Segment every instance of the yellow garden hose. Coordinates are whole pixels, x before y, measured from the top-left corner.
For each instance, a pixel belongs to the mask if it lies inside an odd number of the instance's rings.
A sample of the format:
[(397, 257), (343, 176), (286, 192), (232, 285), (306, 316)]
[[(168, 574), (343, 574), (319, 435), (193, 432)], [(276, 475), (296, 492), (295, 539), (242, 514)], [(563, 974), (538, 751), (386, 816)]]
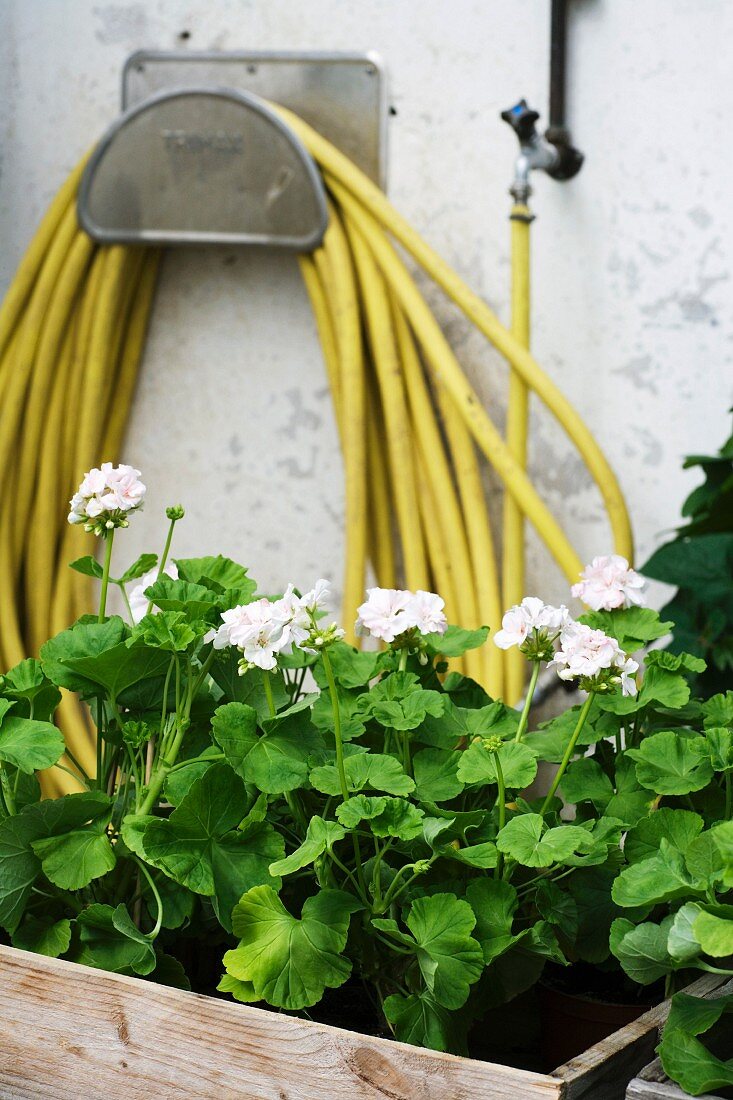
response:
[[(343, 624), (350, 631), (366, 584), (431, 588), (444, 594), (448, 619), (466, 626), (498, 625), (503, 608), (524, 595), (524, 529), (530, 522), (570, 581), (582, 566), (565, 533), (535, 490), (526, 471), (528, 396), (533, 391), (555, 416), (581, 454), (602, 495), (609, 518), (614, 551), (632, 558), (629, 520), (618, 484), (588, 428), (529, 353), (529, 242), (527, 218), (514, 208), (512, 322), (510, 331), (392, 207), (386, 198), (348, 159), (291, 112), (276, 108), (304, 143), (321, 170), (329, 195), (329, 226), (320, 248), (298, 258), (324, 356), (344, 461), (346, 524)], [(105, 460), (118, 462), (137, 379), (154, 294), (160, 254), (156, 249), (96, 246), (78, 227), (74, 201), (84, 161), (58, 192), (20, 265), (0, 311), (0, 662), (6, 667), (37, 651), (44, 639), (92, 608), (89, 579), (68, 569), (67, 561), (90, 551), (89, 537), (66, 522), (66, 504), (85, 470)], [(511, 371), (506, 441), (492, 423), (394, 244), (420, 265), (508, 361)], [(496, 647), (486, 646), (450, 663), (514, 704), (523, 690), (521, 671)], [(67, 692), (57, 714), (75, 755), (88, 767), (94, 767), (93, 732), (84, 709)], [(488, 514), (481, 461), (487, 460), (506, 487), (501, 552), (498, 556)], [(43, 777), (47, 794), (68, 790), (66, 775)]]

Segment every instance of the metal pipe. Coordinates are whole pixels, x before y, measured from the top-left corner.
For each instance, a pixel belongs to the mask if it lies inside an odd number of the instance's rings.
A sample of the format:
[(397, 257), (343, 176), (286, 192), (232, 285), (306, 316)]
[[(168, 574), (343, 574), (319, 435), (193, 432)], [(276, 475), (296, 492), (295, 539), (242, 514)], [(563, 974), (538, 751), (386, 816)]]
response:
[(549, 100), (549, 130), (558, 129), (565, 130), (566, 53), (567, 33), (567, 0), (552, 0), (551, 9), (550, 87)]

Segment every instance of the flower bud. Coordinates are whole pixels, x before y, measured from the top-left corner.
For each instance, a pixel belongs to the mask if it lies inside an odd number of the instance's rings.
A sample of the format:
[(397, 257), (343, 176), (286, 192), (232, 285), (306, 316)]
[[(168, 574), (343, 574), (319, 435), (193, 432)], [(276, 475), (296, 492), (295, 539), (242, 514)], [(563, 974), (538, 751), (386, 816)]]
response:
[(173, 506), (166, 507), (166, 516), (172, 523), (180, 520), (185, 516), (185, 510), (182, 505), (177, 505)]

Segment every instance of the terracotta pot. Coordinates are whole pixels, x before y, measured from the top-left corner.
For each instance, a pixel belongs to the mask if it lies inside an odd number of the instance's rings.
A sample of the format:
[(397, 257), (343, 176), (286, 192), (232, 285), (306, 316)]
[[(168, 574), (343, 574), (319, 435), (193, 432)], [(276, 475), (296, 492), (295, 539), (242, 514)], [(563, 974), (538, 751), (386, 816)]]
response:
[(541, 1038), (543, 1059), (549, 1070), (563, 1064), (622, 1027), (630, 1023), (649, 1010), (654, 1005), (640, 1002), (632, 1004), (610, 1003), (587, 996), (561, 991), (548, 984), (540, 983), (538, 990), (541, 1014)]

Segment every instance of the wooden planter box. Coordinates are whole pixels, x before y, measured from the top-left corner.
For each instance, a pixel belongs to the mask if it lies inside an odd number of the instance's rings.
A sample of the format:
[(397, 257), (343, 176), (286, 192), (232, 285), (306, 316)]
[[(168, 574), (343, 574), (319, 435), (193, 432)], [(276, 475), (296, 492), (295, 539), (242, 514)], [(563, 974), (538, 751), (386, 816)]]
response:
[[(523, 1100), (623, 1100), (626, 1084), (652, 1057), (667, 1007), (659, 1006), (549, 1075), (425, 1050), (218, 999), (190, 993), (0, 946), (0, 1097), (4, 1100), (136, 1100), (192, 1098), (196, 1100)], [(707, 975), (690, 988), (701, 992), (720, 982)]]

